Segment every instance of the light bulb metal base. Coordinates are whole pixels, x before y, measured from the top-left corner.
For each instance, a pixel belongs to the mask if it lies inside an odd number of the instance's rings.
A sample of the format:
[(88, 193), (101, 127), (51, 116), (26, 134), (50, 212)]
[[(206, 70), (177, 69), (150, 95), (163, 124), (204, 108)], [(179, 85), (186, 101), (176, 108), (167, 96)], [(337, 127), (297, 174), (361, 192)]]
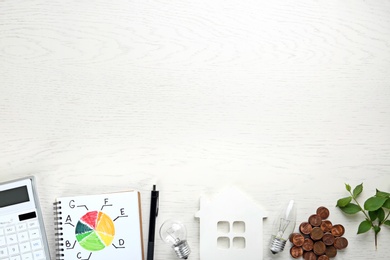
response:
[(173, 248), (178, 258), (183, 259), (187, 259), (191, 251), (189, 246), (186, 240), (182, 240), (177, 244), (174, 245)]
[(270, 249), (273, 254), (275, 254), (283, 251), (287, 240), (284, 239), (279, 237), (273, 236), (271, 238)]

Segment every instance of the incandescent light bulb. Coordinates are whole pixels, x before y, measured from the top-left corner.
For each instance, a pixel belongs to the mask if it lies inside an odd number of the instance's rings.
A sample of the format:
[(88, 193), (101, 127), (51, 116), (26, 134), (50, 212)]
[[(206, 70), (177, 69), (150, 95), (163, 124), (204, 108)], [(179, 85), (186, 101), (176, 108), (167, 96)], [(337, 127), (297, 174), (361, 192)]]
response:
[(270, 249), (273, 254), (277, 253), (282, 252), (288, 239), (290, 234), (294, 232), (296, 221), (296, 208), (294, 200), (290, 200), (287, 205), (284, 206), (277, 217), (274, 222), (273, 229), (273, 233), (271, 237), (270, 245)]
[(185, 226), (180, 222), (173, 220), (167, 220), (161, 226), (159, 231), (160, 237), (163, 241), (171, 246), (175, 252), (179, 259), (187, 259), (191, 251), (187, 242), (187, 234)]

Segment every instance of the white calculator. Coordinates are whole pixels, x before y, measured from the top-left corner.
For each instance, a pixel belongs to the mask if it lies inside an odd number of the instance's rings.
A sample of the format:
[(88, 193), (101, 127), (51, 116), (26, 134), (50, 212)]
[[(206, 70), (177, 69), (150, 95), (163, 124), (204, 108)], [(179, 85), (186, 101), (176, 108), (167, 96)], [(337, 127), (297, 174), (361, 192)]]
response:
[(0, 260), (50, 260), (49, 249), (40, 206), (37, 195), (34, 177), (26, 177), (28, 178), (19, 179), (3, 183), (0, 183)]

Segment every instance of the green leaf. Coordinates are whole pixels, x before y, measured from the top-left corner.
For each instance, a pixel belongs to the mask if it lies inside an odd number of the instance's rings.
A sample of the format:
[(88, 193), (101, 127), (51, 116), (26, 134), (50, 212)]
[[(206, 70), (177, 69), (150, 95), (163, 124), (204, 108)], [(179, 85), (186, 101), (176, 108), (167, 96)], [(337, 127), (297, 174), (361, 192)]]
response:
[(387, 198), (381, 197), (372, 197), (368, 199), (367, 199), (364, 204), (364, 209), (370, 211), (374, 211), (380, 208), (385, 203), (386, 199)]
[(385, 217), (385, 213), (383, 209), (384, 208), (379, 208), (377, 211), (378, 219), (381, 223), (383, 221)]
[(352, 198), (351, 196), (343, 198), (342, 198), (337, 201), (337, 206), (342, 208), (343, 207), (347, 206), (350, 202), (351, 202)]
[(349, 214), (355, 214), (360, 211), (361, 211), (360, 207), (358, 205), (351, 203), (348, 204), (344, 207), (340, 207), (340, 208), (344, 213)]
[(351, 186), (349, 184), (345, 184), (345, 186), (346, 190), (350, 192), (351, 190)]
[(390, 226), (390, 220), (387, 220), (383, 223), (386, 225)]
[(377, 188), (376, 190), (376, 196), (379, 197), (383, 197), (390, 198), (390, 193), (379, 191)]
[(353, 194), (354, 198), (358, 198), (357, 197), (363, 190), (363, 183), (360, 183), (362, 184), (356, 186), (353, 191)]
[(364, 222), (361, 222), (358, 228), (358, 230), (357, 234), (361, 234), (366, 232), (370, 230), (371, 229), (371, 225), (370, 221), (366, 220), (362, 221)]
[(383, 207), (389, 209), (390, 209), (390, 198), (388, 198), (382, 206)]
[(378, 215), (377, 211), (368, 211), (368, 214), (371, 220), (371, 221), (375, 221), (377, 219)]

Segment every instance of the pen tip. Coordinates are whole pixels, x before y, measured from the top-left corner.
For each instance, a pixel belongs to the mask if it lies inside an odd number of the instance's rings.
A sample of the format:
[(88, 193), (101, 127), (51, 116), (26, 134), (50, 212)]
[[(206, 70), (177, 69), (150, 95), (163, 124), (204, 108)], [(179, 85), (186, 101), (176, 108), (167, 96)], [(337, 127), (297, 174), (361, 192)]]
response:
[(153, 185), (153, 191), (157, 190), (156, 189), (156, 185)]

